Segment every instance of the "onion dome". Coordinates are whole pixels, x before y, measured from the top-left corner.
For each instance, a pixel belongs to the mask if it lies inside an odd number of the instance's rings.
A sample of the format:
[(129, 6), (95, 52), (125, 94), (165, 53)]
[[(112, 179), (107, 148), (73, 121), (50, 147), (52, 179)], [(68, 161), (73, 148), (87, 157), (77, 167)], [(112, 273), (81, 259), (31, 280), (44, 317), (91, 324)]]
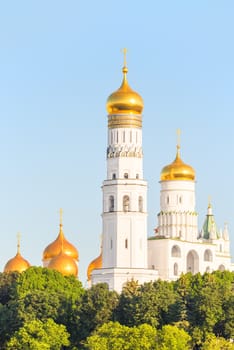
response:
[(89, 282), (91, 279), (91, 275), (93, 270), (102, 268), (102, 251), (99, 256), (92, 261), (89, 265), (87, 271), (87, 278)]
[(64, 235), (63, 229), (62, 218), (62, 208), (60, 211), (60, 228), (59, 233), (56, 239), (50, 244), (46, 247), (43, 253), (43, 261), (51, 259), (60, 254), (61, 250), (61, 245), (63, 241), (63, 252), (68, 256), (76, 260), (79, 258), (78, 251), (70, 242), (68, 242)]
[(119, 89), (110, 95), (107, 100), (106, 106), (108, 114), (141, 114), (143, 109), (144, 105), (142, 97), (129, 86), (127, 79), (128, 68), (125, 65), (122, 70), (123, 74), (123, 80), (121, 85)]
[(182, 160), (180, 156), (180, 147), (181, 146), (177, 145), (177, 152), (175, 160), (170, 164), (164, 167), (161, 172), (160, 180), (163, 181), (176, 181), (174, 180), (181, 181), (194, 181), (195, 179), (195, 170), (189, 165), (185, 164)]
[[(123, 80), (121, 85), (119, 89), (112, 93), (108, 98), (106, 104), (106, 108), (109, 116), (108, 125), (109, 128), (120, 127), (141, 127), (142, 125), (141, 115), (144, 107), (144, 103), (142, 97), (129, 86), (127, 78), (128, 69), (126, 65), (126, 56), (124, 56), (124, 66), (122, 70), (123, 74)], [(126, 54), (126, 50), (125, 48), (124, 54)]]
[(74, 259), (63, 252), (62, 246), (60, 246), (60, 252), (58, 255), (51, 259), (48, 265), (48, 268), (51, 269), (59, 271), (59, 272), (65, 276), (73, 275), (73, 276), (77, 277), (78, 275), (78, 268), (77, 264)]
[(24, 259), (20, 253), (20, 238), (18, 234), (17, 252), (17, 253), (14, 258), (10, 259), (6, 264), (4, 268), (4, 272), (10, 272), (17, 271), (21, 273), (30, 267), (30, 263), (25, 259)]

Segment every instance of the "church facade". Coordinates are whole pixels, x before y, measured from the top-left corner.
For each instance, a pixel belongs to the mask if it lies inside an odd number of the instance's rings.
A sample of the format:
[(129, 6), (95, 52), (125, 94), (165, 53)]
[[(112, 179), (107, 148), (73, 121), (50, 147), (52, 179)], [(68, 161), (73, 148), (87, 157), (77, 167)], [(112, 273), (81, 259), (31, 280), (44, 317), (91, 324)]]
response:
[(215, 270), (232, 270), (229, 236), (227, 224), (222, 231), (217, 229), (210, 203), (202, 230), (198, 229), (198, 215), (195, 208), (196, 199), (195, 186), (195, 172), (193, 168), (182, 161), (180, 153), (180, 145), (178, 141), (175, 160), (162, 169), (160, 177), (161, 190), (160, 195), (160, 210), (154, 236), (147, 238), (147, 185), (143, 175), (142, 126), (142, 113), (144, 105), (141, 96), (130, 88), (127, 78), (128, 71), (125, 60), (123, 70), (123, 80), (119, 89), (110, 95), (107, 101), (108, 123), (108, 140), (106, 157), (107, 161), (107, 175), (102, 187), (103, 196), (102, 229), (102, 248), (100, 256), (91, 263), (88, 268), (88, 277), (89, 285), (104, 282), (108, 284), (110, 289), (120, 292), (127, 281), (134, 279), (141, 283), (152, 281), (159, 278), (168, 281), (177, 279), (183, 273), (211, 272)]

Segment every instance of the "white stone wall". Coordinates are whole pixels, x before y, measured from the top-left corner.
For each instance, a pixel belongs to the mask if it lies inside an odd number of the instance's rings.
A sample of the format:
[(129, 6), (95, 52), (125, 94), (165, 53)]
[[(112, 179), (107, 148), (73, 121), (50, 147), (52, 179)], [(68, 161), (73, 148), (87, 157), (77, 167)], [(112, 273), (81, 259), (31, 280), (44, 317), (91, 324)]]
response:
[(162, 211), (195, 211), (195, 181), (161, 181), (160, 202), (160, 207)]
[[(223, 266), (224, 270), (231, 270), (231, 259), (229, 254), (217, 254), (216, 250), (217, 246), (214, 244), (182, 241), (175, 239), (167, 239), (164, 238), (160, 239), (154, 239), (148, 240), (149, 269), (153, 267), (158, 270), (159, 278), (166, 280), (175, 280), (183, 273), (191, 272), (192, 274), (200, 272), (202, 274), (206, 272), (211, 272), (219, 269)], [(175, 268), (175, 264), (177, 264), (177, 268)]]
[[(147, 185), (145, 181), (141, 180), (121, 179), (123, 180), (110, 180), (104, 181), (103, 188), (103, 267), (114, 267), (147, 268)], [(127, 210), (125, 212), (124, 199), (127, 195), (129, 201)], [(111, 199), (113, 205), (111, 208)]]
[(122, 268), (116, 268), (112, 269), (107, 267), (106, 269), (102, 268), (103, 269), (97, 269), (93, 271), (92, 276), (92, 285), (99, 283), (107, 283), (110, 290), (114, 290), (120, 293), (126, 282), (133, 280), (138, 281), (139, 285), (144, 283), (153, 281), (158, 279), (158, 274), (156, 270), (144, 269), (136, 268), (138, 269)]
[(170, 238), (176, 238), (193, 242), (197, 242), (198, 233), (197, 218), (197, 214), (195, 210), (195, 185), (194, 181), (161, 181), (160, 202), (160, 212), (158, 215), (158, 236), (164, 236)]

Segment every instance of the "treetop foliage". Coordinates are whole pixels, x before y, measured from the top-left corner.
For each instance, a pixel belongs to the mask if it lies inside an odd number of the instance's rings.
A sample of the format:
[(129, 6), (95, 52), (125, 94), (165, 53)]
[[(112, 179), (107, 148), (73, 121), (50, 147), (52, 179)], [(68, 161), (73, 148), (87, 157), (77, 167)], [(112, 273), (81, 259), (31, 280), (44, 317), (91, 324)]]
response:
[[(229, 341), (234, 338), (234, 272), (223, 271), (194, 275), (190, 273), (182, 275), (177, 281), (169, 282), (159, 280), (141, 285), (136, 281), (128, 281), (120, 294), (109, 290), (107, 284), (97, 284), (88, 289), (84, 289), (79, 281), (73, 277), (64, 277), (59, 272), (39, 267), (32, 267), (22, 273), (0, 273), (0, 349), (6, 350), (15, 349), (64, 349), (77, 350), (88, 349), (92, 350), (119, 349), (173, 350), (188, 349), (200, 350), (233, 349), (233, 344)], [(48, 337), (40, 338), (45, 329), (49, 330)]]

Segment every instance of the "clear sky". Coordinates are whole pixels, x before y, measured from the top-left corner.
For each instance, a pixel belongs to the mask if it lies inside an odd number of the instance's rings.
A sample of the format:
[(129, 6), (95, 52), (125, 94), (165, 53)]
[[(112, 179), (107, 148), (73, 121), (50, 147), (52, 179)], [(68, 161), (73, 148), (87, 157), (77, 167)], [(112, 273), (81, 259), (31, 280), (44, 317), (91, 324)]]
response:
[(42, 252), (46, 246), (57, 237), (59, 225), (59, 207), (64, 208), (64, 229), (67, 239), (77, 246), (80, 254), (80, 278), (84, 283), (88, 263), (99, 254), (101, 227), (102, 197), (101, 186), (106, 174), (106, 161), (107, 119), (105, 105), (108, 95), (120, 86), (122, 78), (121, 70), (123, 62), (121, 48), (128, 47), (128, 79), (131, 87), (141, 94), (145, 102), (143, 132), (144, 162), (144, 176), (148, 183), (148, 231), (150, 236), (156, 224), (156, 215), (159, 210), (159, 178), (162, 167), (174, 160), (176, 148), (176, 129), (181, 128), (181, 154), (184, 161), (195, 168), (197, 178), (196, 195), (200, 229), (205, 217), (210, 196), (218, 228), (228, 222), (234, 255), (234, 52), (233, 38), (234, 30), (234, 2), (210, 0), (185, 1), (149, 1), (124, 0), (74, 1), (5, 1), (0, 4), (0, 154), (1, 160), (0, 183), (0, 266), (2, 270), (7, 260), (16, 254), (16, 232), (22, 232), (21, 253), (34, 265), (41, 265)]

